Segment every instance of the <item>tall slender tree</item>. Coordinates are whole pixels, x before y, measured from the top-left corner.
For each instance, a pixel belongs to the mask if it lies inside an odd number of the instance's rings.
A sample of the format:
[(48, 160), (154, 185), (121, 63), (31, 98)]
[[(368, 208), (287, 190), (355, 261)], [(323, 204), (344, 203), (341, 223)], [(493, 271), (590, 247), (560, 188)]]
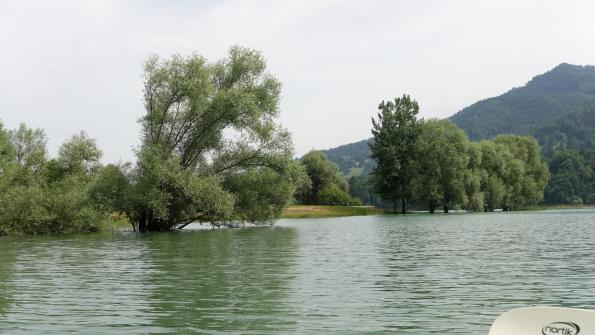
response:
[(393, 208), (396, 213), (398, 200), (401, 202), (401, 212), (405, 214), (407, 201), (411, 198), (411, 183), (415, 174), (414, 159), (415, 143), (420, 132), (420, 121), (416, 118), (419, 111), (419, 104), (408, 95), (404, 95), (400, 98), (395, 98), (394, 101), (381, 102), (377, 119), (372, 118), (373, 129), (372, 127), (373, 140), (370, 145), (371, 156), (377, 163), (372, 173), (376, 192), (385, 200), (393, 203)]

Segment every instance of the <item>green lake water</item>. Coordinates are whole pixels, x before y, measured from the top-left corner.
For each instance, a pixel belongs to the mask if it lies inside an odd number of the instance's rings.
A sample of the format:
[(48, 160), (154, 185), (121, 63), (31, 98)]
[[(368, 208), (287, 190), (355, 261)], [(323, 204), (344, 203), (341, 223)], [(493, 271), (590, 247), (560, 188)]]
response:
[(486, 334), (496, 316), (510, 308), (533, 305), (557, 305), (595, 309), (595, 210), (539, 211), (538, 212), (356, 217), (323, 219), (282, 220), (272, 227), (225, 230), (192, 230), (169, 233), (138, 234), (122, 232), (51, 237), (0, 237), (0, 334), (417, 334)]

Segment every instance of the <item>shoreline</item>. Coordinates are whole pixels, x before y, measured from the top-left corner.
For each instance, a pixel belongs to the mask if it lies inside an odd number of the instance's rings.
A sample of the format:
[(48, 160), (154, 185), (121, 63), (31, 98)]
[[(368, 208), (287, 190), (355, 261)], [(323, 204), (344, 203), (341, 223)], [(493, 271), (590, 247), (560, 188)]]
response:
[[(323, 218), (343, 217), (354, 216), (383, 215), (408, 215), (431, 214), (426, 211), (410, 211), (404, 214), (399, 213), (395, 213), (391, 210), (373, 207), (374, 206), (335, 206), (313, 205), (293, 205), (284, 209), (281, 219)], [(553, 210), (589, 209), (595, 209), (595, 205), (538, 205), (510, 212), (518, 212)], [(451, 213), (461, 213), (460, 211), (452, 210)], [(443, 214), (440, 210), (434, 214)], [(476, 212), (480, 214), (485, 212)]]
[(390, 214), (390, 211), (372, 206), (334, 206), (312, 205), (293, 205), (284, 209), (281, 219), (315, 218), (330, 218), (335, 217), (358, 216)]

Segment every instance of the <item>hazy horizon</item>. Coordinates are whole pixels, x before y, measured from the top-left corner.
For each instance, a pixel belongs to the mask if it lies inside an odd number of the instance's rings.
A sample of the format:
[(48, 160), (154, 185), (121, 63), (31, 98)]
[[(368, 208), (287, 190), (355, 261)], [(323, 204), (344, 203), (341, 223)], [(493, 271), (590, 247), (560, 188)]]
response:
[(261, 50), (268, 63), (268, 70), (283, 83), (280, 122), (292, 132), (297, 156), (311, 149), (327, 149), (370, 137), (371, 117), (376, 115), (378, 102), (407, 93), (421, 104), (421, 118), (448, 117), (476, 101), (501, 94), (562, 63), (585, 65), (595, 64), (595, 45), (586, 43), (595, 32), (590, 16), (595, 11), (595, 3), (572, 1), (561, 3), (545, 3), (538, 1), (302, 1), (298, 2), (244, 1), (110, 1), (45, 1), (3, 2), (0, 6), (0, 43), (4, 52), (0, 55), (0, 119), (6, 128), (15, 128), (22, 122), (45, 130), (51, 155), (55, 154), (60, 143), (82, 129), (95, 139), (104, 153), (104, 162), (134, 160), (133, 147), (140, 143), (137, 120), (144, 112), (142, 101), (142, 64), (154, 52), (162, 57), (197, 52), (213, 61), (225, 56), (231, 44)]

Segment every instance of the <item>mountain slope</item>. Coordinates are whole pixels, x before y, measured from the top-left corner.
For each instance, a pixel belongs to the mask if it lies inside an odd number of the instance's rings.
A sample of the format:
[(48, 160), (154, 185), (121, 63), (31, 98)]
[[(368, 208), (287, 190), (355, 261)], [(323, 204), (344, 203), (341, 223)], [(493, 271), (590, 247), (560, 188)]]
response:
[(370, 139), (344, 145), (326, 150), (321, 151), (326, 154), (328, 159), (337, 164), (342, 173), (346, 175), (350, 174), (355, 169), (364, 169), (358, 171), (369, 170), (372, 163), (369, 157), (369, 149), (368, 144)]
[[(578, 109), (584, 109), (585, 105), (590, 106), (589, 100), (595, 99), (595, 66), (577, 66), (564, 63), (541, 75), (536, 76), (523, 87), (513, 89), (499, 96), (483, 100), (465, 108), (451, 117), (452, 121), (465, 131), (471, 140), (489, 139), (503, 133), (538, 135), (540, 129), (549, 124), (563, 119), (570, 114), (576, 113)], [(538, 140), (542, 139), (537, 136)]]

